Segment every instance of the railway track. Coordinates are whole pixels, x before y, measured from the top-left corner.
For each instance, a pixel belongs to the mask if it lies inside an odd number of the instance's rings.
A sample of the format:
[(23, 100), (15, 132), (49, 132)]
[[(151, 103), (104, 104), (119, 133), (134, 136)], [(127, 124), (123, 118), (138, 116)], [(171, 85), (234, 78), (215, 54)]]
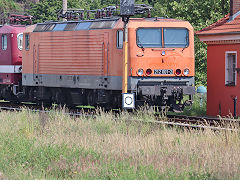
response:
[[(227, 118), (207, 117), (187, 116), (185, 115), (167, 115), (164, 117), (158, 115), (160, 114), (155, 114), (155, 120), (148, 121), (135, 119), (129, 119), (129, 121), (133, 121), (145, 123), (159, 124), (163, 125), (179, 127), (203, 129), (222, 130), (237, 131), (238, 128), (239, 130), (240, 124), (240, 120), (231, 118)], [(24, 103), (19, 104), (15, 104), (8, 102), (0, 102), (0, 111), (22, 111), (23, 109), (27, 109), (33, 112), (45, 113), (49, 113), (54, 107), (45, 107), (34, 104)], [(96, 116), (96, 111), (95, 109), (83, 108), (69, 108), (71, 109), (66, 108), (63, 112), (64, 114), (69, 115), (73, 117), (78, 117), (82, 116), (91, 118), (95, 118), (97, 115)], [(119, 114), (120, 111), (116, 110), (111, 110), (114, 114)], [(117, 117), (112, 120), (122, 120)], [(56, 110), (62, 109), (57, 107)]]
[(232, 130), (236, 131), (240, 126), (240, 120), (231, 118), (211, 117), (202, 117), (194, 116), (176, 115), (167, 115), (168, 120), (167, 124), (172, 124), (172, 123), (177, 126), (183, 126), (191, 128), (207, 129), (218, 130)]
[(240, 120), (238, 119), (231, 118), (213, 117), (202, 117), (194, 116), (176, 115), (167, 115), (168, 119), (177, 122), (187, 123), (186, 122), (190, 124), (197, 124), (214, 125), (221, 125), (232, 124), (236, 124), (240, 123)]

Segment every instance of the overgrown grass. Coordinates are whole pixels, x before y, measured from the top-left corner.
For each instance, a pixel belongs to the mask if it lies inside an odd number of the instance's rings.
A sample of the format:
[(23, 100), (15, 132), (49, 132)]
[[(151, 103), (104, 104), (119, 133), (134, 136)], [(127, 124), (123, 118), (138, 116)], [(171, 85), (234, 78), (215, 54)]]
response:
[(189, 107), (187, 107), (185, 108), (183, 113), (187, 115), (198, 116), (206, 116), (206, 104), (207, 102), (206, 95), (202, 96), (199, 94), (195, 94), (194, 96), (194, 100), (191, 108)]
[(196, 116), (206, 116), (206, 95), (204, 96), (199, 95), (201, 94), (195, 94), (193, 100), (193, 102), (192, 106), (185, 106), (184, 110), (183, 111), (183, 112), (178, 113), (172, 112), (168, 112), (168, 114), (177, 114), (181, 115)]
[[(96, 118), (91, 118), (87, 116), (76, 118), (72, 118), (60, 111), (53, 110), (48, 113), (33, 113), (26, 110), (19, 112), (0, 112), (0, 178), (15, 179), (135, 179), (240, 179), (240, 136), (239, 132), (214, 132), (209, 130), (203, 131), (172, 128), (146, 123), (146, 121), (154, 120), (153, 110), (142, 109), (134, 114), (123, 112), (117, 117), (110, 112), (108, 113), (99, 110)], [(144, 121), (144, 123), (132, 121), (133, 119)]]

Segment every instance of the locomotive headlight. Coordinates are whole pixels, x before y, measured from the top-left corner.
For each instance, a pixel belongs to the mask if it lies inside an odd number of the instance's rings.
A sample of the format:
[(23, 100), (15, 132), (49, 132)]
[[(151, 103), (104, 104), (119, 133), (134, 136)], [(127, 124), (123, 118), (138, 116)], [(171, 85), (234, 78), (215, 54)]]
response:
[(144, 72), (143, 69), (138, 69), (137, 74), (140, 76), (142, 76)]
[(146, 71), (146, 75), (148, 75), (148, 76), (152, 74), (152, 70), (151, 69), (147, 69)]
[(184, 69), (184, 72), (183, 73), (185, 76), (189, 74), (190, 70), (188, 69)]
[(177, 76), (181, 75), (182, 72), (181, 69), (176, 69), (175, 73), (176, 73)]

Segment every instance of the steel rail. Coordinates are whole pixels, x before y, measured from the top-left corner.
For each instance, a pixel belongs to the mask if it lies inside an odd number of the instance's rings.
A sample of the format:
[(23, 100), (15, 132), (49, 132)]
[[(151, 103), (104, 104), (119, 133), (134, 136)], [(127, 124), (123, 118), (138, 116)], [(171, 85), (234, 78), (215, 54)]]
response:
[(229, 118), (225, 118), (219, 117), (220, 118), (214, 117), (202, 117), (194, 116), (178, 115), (167, 115), (167, 118), (174, 121), (181, 122), (197, 123), (203, 123), (207, 124), (207, 123), (211, 125), (212, 124), (216, 124), (233, 123), (239, 123), (240, 126), (240, 120), (238, 119)]
[(181, 123), (174, 122), (164, 121), (148, 121), (136, 120), (132, 120), (135, 121), (147, 123), (152, 123), (159, 124), (168, 125), (175, 126), (184, 127), (195, 128), (204, 129), (219, 130), (232, 131), (236, 131), (237, 133), (238, 129), (226, 128), (220, 127), (208, 126), (200, 125), (196, 125)]

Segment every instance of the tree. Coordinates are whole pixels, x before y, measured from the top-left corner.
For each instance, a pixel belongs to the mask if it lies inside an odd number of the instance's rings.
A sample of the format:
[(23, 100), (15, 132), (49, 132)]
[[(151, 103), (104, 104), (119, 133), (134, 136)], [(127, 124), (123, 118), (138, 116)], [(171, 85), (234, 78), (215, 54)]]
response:
[(10, 12), (14, 12), (18, 11), (16, 12), (22, 11), (21, 7), (17, 4), (13, 1), (15, 0), (0, 0), (0, 14), (4, 13), (5, 14), (9, 13)]

